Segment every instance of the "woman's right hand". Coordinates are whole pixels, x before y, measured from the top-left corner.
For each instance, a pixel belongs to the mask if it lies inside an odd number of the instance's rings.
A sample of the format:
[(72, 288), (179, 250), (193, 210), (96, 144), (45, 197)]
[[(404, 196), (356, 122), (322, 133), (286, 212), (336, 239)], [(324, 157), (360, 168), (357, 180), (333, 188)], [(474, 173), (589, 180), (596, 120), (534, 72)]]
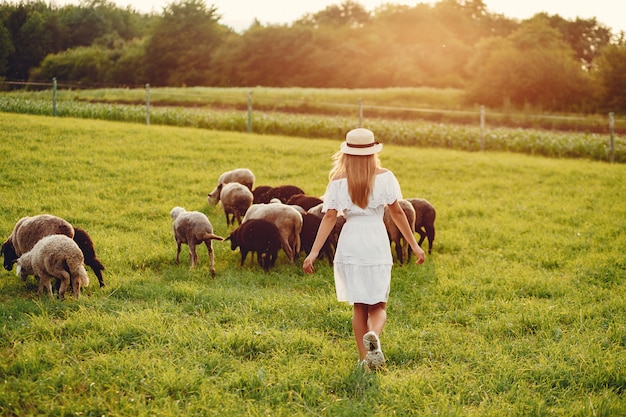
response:
[(315, 259), (316, 261), (317, 256), (312, 253), (310, 253), (305, 259), (303, 263), (303, 269), (306, 274), (310, 274), (314, 272), (314, 266), (313, 266)]

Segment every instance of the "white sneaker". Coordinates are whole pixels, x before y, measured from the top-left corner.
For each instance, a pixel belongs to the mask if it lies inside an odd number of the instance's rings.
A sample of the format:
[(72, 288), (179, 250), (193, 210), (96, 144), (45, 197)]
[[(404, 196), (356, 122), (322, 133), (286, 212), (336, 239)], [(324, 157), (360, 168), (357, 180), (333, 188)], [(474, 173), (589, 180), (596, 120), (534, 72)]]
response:
[(369, 369), (374, 371), (384, 366), (385, 359), (380, 346), (380, 341), (378, 337), (375, 332), (371, 331), (363, 335), (363, 341), (366, 348), (368, 352), (365, 359), (365, 363)]

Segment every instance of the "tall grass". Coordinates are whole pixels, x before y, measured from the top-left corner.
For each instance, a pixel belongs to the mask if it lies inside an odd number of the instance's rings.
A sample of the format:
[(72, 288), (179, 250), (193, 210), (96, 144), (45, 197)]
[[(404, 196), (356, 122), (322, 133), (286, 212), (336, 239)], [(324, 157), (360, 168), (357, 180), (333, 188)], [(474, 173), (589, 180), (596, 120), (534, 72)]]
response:
[(626, 266), (622, 249), (626, 246), (625, 166), (582, 160), (561, 160), (493, 152), (468, 152), (385, 144), (382, 163), (396, 173), (406, 197), (425, 197), (438, 209), (435, 249), (424, 265), (395, 265), (383, 346), (388, 362), (386, 370), (377, 374), (363, 373), (356, 366), (357, 355), (352, 336), (350, 307), (336, 302), (331, 268), (321, 260), (314, 275), (305, 275), (281, 253), (276, 267), (266, 274), (256, 264), (239, 265), (239, 256), (225, 243), (215, 242), (217, 277), (210, 278), (206, 251), (200, 251), (200, 267), (190, 271), (186, 252), (177, 266), (169, 211), (175, 204), (207, 213), (218, 233), (229, 234), (221, 208), (207, 205), (206, 198), (222, 171), (246, 165), (256, 173), (257, 185), (297, 184), (314, 196), (323, 193), (336, 141), (73, 119), (0, 114), (2, 163), (0, 232), (7, 237), (19, 217), (45, 212), (57, 214), (90, 232), (105, 268), (105, 289), (92, 282), (79, 299), (54, 300), (36, 297), (36, 280), (20, 281), (11, 271), (0, 272), (0, 415), (164, 415), (319, 415), (610, 416), (626, 414), (626, 325), (624, 321)]

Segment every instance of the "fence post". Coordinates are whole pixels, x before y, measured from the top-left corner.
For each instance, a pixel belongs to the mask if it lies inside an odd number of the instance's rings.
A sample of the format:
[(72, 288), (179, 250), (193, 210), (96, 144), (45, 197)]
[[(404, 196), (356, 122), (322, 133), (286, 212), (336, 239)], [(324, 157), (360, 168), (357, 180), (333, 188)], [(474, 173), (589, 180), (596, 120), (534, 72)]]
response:
[(481, 139), (481, 150), (484, 151), (485, 149), (485, 109), (484, 105), (481, 105), (480, 110), (480, 119)]
[(247, 125), (247, 129), (248, 133), (252, 133), (252, 91), (249, 91), (248, 96), (247, 94), (248, 106), (248, 112)]
[(150, 84), (146, 82), (145, 86), (146, 90), (146, 125), (150, 125)]
[(359, 101), (359, 120), (358, 127), (362, 127), (363, 111), (363, 104), (362, 98), (359, 98), (358, 103)]
[(614, 142), (614, 113), (610, 111), (609, 115), (610, 135), (610, 162), (613, 163), (614, 161), (614, 147), (615, 149)]
[(53, 117), (56, 117), (57, 113), (57, 81), (56, 77), (53, 77), (52, 82), (53, 80)]

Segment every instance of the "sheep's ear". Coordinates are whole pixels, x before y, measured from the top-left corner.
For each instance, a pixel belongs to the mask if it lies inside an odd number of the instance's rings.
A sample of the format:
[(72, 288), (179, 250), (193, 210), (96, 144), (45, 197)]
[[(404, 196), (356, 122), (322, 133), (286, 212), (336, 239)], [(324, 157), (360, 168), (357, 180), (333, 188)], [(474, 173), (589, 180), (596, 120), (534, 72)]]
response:
[(20, 264), (18, 262), (16, 270), (16, 275), (19, 276), (20, 276), (20, 273), (22, 268)]

